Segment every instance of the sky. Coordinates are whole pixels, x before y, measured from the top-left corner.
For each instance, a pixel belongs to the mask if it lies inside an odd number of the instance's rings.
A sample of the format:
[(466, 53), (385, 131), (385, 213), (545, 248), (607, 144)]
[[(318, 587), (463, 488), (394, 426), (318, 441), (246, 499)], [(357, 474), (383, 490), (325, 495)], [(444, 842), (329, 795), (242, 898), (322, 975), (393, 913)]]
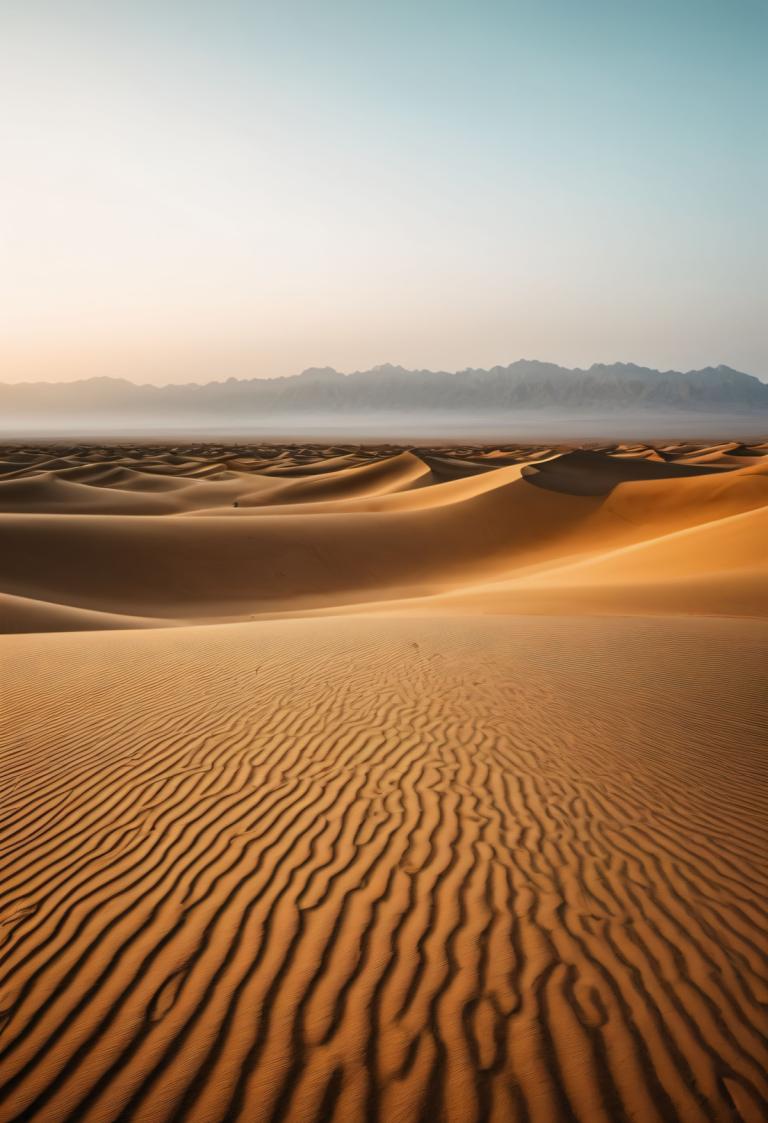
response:
[(767, 0), (376, 0), (108, 0), (0, 0), (0, 381), (62, 380), (105, 375), (158, 383), (288, 375), (312, 365), (361, 370), (383, 362), (450, 370), (535, 358), (575, 367), (620, 360), (679, 370), (723, 363), (768, 378), (768, 225)]

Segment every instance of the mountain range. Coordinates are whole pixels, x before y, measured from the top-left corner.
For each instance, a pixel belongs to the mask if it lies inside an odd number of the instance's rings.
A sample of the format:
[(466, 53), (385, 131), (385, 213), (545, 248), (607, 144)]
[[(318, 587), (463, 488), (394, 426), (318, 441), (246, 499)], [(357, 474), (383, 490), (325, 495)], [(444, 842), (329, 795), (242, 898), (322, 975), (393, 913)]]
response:
[(684, 372), (661, 371), (629, 363), (595, 364), (587, 369), (571, 369), (545, 362), (521, 360), (506, 366), (450, 372), (411, 370), (388, 364), (344, 375), (330, 367), (308, 369), (295, 376), (266, 379), (230, 379), (202, 384), (140, 385), (121, 378), (99, 377), (64, 383), (0, 384), (0, 428), (4, 430), (101, 425), (111, 428), (142, 425), (173, 427), (198, 426), (257, 428), (278, 420), (283, 425), (313, 417), (353, 423), (356, 418), (400, 414), (409, 418), (470, 420), (474, 423), (509, 421), (547, 414), (566, 419), (623, 415), (733, 416), (768, 415), (768, 385), (753, 376), (722, 365)]

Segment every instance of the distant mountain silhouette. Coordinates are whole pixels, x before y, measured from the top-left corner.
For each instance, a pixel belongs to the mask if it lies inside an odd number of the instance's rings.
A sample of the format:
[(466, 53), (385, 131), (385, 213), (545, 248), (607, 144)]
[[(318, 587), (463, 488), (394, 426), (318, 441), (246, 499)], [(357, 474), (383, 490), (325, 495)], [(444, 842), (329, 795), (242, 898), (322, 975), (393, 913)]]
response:
[(627, 363), (596, 364), (587, 369), (570, 369), (544, 362), (521, 360), (504, 367), (463, 370), (455, 373), (413, 370), (387, 364), (345, 375), (331, 368), (311, 368), (296, 376), (164, 386), (140, 385), (121, 379), (102, 377), (67, 383), (0, 384), (0, 426), (5, 432), (17, 425), (28, 428), (44, 418), (60, 427), (86, 423), (182, 425), (257, 426), (273, 418), (305, 420), (309, 415), (342, 420), (396, 413), (419, 418), (436, 416), (493, 420), (544, 412), (576, 420), (587, 416), (631, 413), (698, 415), (768, 413), (768, 386), (757, 378), (722, 365), (688, 372), (660, 371)]

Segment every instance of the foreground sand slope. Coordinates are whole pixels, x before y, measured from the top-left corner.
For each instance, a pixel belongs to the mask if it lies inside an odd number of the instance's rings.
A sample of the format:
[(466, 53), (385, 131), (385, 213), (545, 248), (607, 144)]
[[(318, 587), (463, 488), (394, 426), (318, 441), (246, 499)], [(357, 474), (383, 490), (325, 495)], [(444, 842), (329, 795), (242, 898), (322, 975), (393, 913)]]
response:
[(762, 1120), (768, 1107), (768, 975), (764, 943), (768, 886), (763, 624), (746, 619), (359, 618), (0, 638), (5, 693), (0, 746), (0, 1119), (13, 1121), (363, 1121), (658, 1123)]

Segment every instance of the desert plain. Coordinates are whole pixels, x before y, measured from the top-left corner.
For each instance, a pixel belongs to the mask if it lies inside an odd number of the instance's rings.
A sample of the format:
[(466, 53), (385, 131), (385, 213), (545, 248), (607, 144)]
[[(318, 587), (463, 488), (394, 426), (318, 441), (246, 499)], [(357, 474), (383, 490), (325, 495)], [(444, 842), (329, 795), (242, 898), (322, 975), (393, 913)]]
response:
[(168, 444), (5, 445), (0, 452), (0, 1120), (78, 1121), (492, 1123), (756, 1123), (768, 1114), (768, 805), (765, 680), (768, 601), (768, 441), (561, 447), (442, 447)]

